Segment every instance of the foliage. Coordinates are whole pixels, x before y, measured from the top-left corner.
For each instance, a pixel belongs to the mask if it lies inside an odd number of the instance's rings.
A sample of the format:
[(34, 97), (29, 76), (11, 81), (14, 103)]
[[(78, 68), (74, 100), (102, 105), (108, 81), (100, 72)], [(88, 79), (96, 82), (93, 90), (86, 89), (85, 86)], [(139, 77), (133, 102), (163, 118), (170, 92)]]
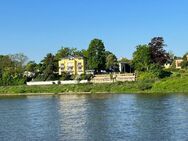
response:
[(60, 60), (62, 58), (70, 56), (73, 56), (77, 54), (78, 56), (79, 52), (76, 48), (63, 47), (59, 50), (58, 51), (55, 56), (56, 60)]
[(25, 69), (27, 71), (32, 72), (36, 72), (37, 70), (36, 69), (37, 65), (34, 61), (30, 61), (26, 64)]
[(69, 80), (70, 78), (70, 74), (65, 72), (62, 72), (60, 79), (63, 80)]
[(120, 59), (119, 62), (125, 62), (129, 64), (130, 65), (132, 65), (132, 60), (127, 59), (127, 58), (124, 57)]
[(140, 45), (136, 47), (136, 50), (133, 54), (133, 63), (132, 61), (134, 68), (138, 71), (147, 71), (149, 68), (150, 63), (151, 65), (150, 52), (149, 47), (146, 45)]
[(93, 77), (93, 75), (91, 74), (81, 74), (80, 76), (80, 80), (86, 80), (90, 81)]
[(184, 69), (188, 69), (188, 53), (186, 53), (183, 57), (183, 62), (181, 63), (181, 67)]
[(167, 52), (162, 48), (165, 46), (164, 41), (162, 37), (154, 37), (148, 45), (139, 45), (136, 50), (133, 54), (133, 65), (135, 69), (139, 72), (139, 71), (143, 72), (147, 72), (146, 71), (151, 73), (157, 77), (160, 78), (168, 77), (172, 74), (171, 73), (163, 70), (163, 67), (166, 62), (171, 62), (173, 57), (172, 53), (171, 55), (171, 59), (169, 53), (165, 53)]
[(154, 82), (158, 79), (156, 75), (157, 74), (155, 74), (152, 72), (140, 72), (138, 76), (138, 88), (143, 91), (146, 90), (147, 90), (151, 89)]
[(109, 54), (106, 58), (106, 69), (112, 72), (114, 72), (118, 70), (118, 64), (116, 56), (113, 54)]
[(142, 91), (148, 90), (152, 88), (153, 84), (155, 81), (153, 80), (145, 79), (147, 80), (139, 81), (138, 82), (138, 86), (139, 90), (143, 90)]
[(88, 51), (84, 49), (83, 48), (80, 52), (80, 57), (81, 55), (84, 59), (85, 67), (85, 69), (88, 69), (89, 68), (88, 64), (88, 60), (89, 56), (88, 55)]
[(159, 64), (161, 66), (162, 66), (170, 59), (169, 54), (162, 48), (166, 46), (164, 43), (164, 41), (163, 37), (155, 37), (153, 38), (152, 38), (151, 42), (148, 44), (149, 46), (150, 51), (151, 59), (152, 62), (150, 63)]
[(89, 55), (88, 61), (88, 65), (89, 69), (91, 69), (95, 70), (99, 72), (102, 70), (105, 70), (105, 65), (106, 61), (105, 54), (105, 47), (102, 41), (103, 40), (98, 39), (94, 39), (90, 42), (88, 50), (88, 57)]
[(157, 79), (157, 77), (154, 73), (150, 72), (140, 72), (138, 76), (138, 80), (140, 81), (149, 80), (153, 80)]
[(24, 56), (26, 55), (21, 54), (17, 54), (15, 55), (0, 55), (0, 85), (20, 85), (25, 83), (26, 79), (23, 75), (25, 59), (23, 58), (28, 58)]
[(57, 77), (57, 73), (56, 73), (58, 70), (58, 65), (57, 60), (56, 60), (54, 55), (50, 53), (48, 54), (47, 54), (45, 58), (41, 61), (42, 63), (42, 71), (44, 76), (44, 80), (55, 80)]

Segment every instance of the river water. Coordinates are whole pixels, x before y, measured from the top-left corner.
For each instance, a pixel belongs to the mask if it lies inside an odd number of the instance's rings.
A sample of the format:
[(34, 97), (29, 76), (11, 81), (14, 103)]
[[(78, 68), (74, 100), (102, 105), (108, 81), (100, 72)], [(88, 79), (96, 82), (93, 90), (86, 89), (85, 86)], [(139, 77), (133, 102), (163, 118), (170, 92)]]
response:
[(175, 94), (163, 96), (153, 96), (134, 94), (117, 94), (112, 95), (108, 94), (100, 94), (96, 95), (74, 95), (52, 96), (45, 96), (9, 97), (0, 97), (0, 141), (28, 141), (32, 140), (53, 141), (57, 140), (68, 141), (76, 140), (85, 141), (152, 141), (184, 141), (188, 140), (188, 96)]

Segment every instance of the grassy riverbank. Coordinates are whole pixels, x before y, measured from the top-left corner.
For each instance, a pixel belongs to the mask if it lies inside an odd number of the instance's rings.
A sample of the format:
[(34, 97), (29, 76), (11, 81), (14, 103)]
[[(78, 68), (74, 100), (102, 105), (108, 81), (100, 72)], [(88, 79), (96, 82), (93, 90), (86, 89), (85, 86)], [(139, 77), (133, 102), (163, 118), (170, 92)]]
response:
[(136, 87), (136, 83), (115, 83), (111, 84), (86, 84), (68, 85), (57, 85), (39, 86), (25, 86), (27, 85), (19, 86), (4, 86), (0, 87), (0, 93), (3, 94), (10, 94), (27, 93), (88, 93), (97, 93), (101, 92), (114, 93), (125, 93), (123, 92), (130, 93), (134, 93), (138, 92), (138, 89)]
[(148, 81), (128, 82), (120, 83), (120, 82), (108, 84), (88, 84), (68, 85), (58, 85), (38, 86), (28, 86), (24, 85), (18, 86), (1, 86), (0, 89), (0, 94), (27, 94), (29, 93), (36, 94), (43, 93), (41, 94), (48, 93), (54, 94), (63, 93), (188, 93), (188, 75), (177, 75), (179, 76), (174, 76), (167, 78), (155, 81)]
[(162, 93), (160, 92), (167, 93), (188, 93), (188, 75), (183, 75), (181, 76), (172, 77), (164, 79), (163, 79), (159, 81), (154, 83), (152, 88), (151, 91), (152, 92), (158, 93), (156, 92)]

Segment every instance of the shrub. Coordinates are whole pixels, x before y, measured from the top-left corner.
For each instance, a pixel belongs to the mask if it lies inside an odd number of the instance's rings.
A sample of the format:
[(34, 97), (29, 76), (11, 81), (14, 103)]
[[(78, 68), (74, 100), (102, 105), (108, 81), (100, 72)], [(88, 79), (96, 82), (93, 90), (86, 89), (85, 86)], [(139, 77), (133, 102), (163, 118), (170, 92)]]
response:
[(152, 80), (150, 79), (154, 80), (152, 79), (157, 79), (157, 77), (154, 73), (150, 72), (141, 72), (140, 74), (139, 72), (138, 79), (139, 80)]
[(139, 81), (138, 84), (138, 88), (143, 91), (146, 90), (148, 90), (152, 88), (154, 81), (152, 80), (146, 80), (142, 81)]
[(71, 78), (70, 74), (69, 74), (65, 72), (64, 71), (61, 75), (61, 78), (59, 79), (64, 80), (70, 80), (70, 76)]
[(86, 80), (90, 81), (92, 79), (93, 75), (91, 74), (81, 74), (81, 80)]

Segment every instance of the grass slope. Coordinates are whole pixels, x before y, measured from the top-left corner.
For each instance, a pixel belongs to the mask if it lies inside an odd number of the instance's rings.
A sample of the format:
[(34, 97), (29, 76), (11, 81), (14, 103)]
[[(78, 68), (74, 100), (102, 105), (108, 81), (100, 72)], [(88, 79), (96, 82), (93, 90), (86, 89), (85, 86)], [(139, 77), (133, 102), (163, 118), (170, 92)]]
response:
[(156, 92), (171, 93), (188, 93), (188, 76), (186, 75), (182, 75), (184, 76), (173, 77), (162, 79), (161, 81), (157, 82), (155, 82), (151, 90), (151, 92)]
[(133, 82), (129, 82), (119, 83), (121, 82), (106, 84), (87, 84), (67, 85), (58, 85), (38, 86), (28, 86), (24, 85), (20, 86), (1, 86), (0, 89), (0, 94), (9, 94), (30, 93), (58, 93), (80, 93), (85, 92), (98, 93), (102, 92), (103, 93), (188, 93), (188, 74), (184, 74), (179, 76), (174, 76), (156, 81), (157, 82), (147, 82), (147, 83), (143, 81)]

